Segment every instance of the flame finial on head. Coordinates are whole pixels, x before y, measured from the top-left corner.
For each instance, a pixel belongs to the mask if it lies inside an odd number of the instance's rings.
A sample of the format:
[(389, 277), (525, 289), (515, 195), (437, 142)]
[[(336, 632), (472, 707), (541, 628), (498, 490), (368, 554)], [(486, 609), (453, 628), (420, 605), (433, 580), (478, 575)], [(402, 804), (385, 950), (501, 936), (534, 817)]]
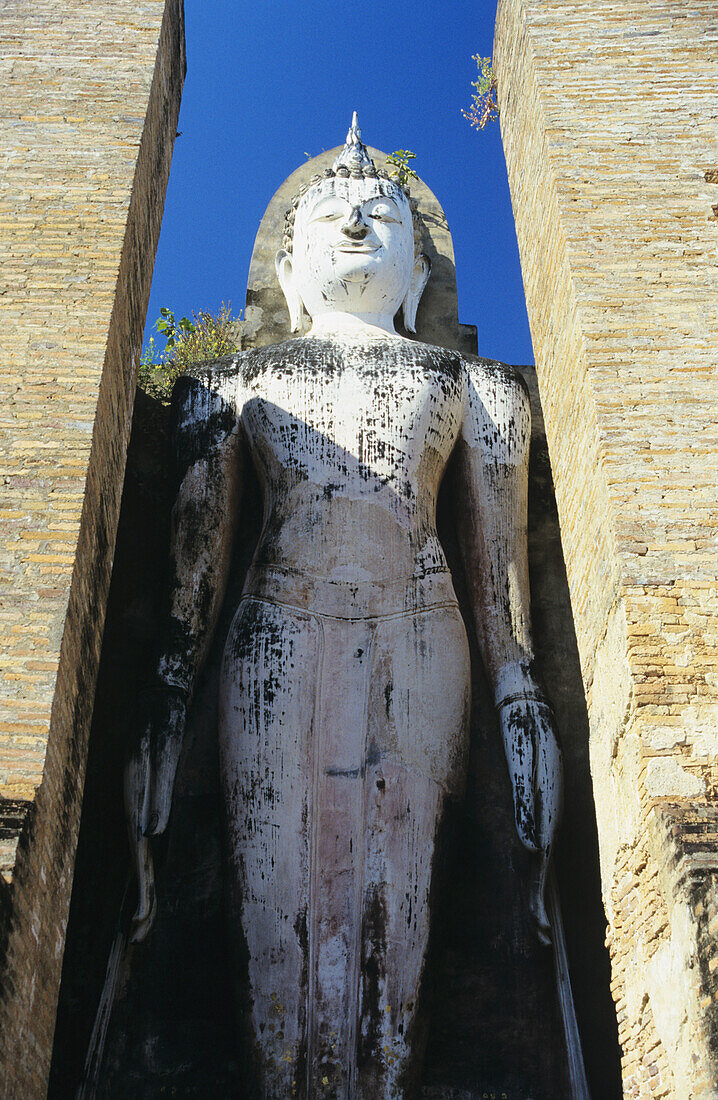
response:
[(361, 140), (361, 131), (358, 126), (357, 112), (354, 110), (351, 126), (347, 134), (345, 145), (343, 149), (336, 158), (333, 165), (333, 171), (336, 172), (340, 169), (348, 170), (350, 174), (359, 176), (364, 175), (368, 167), (370, 176), (376, 173), (373, 162), (369, 156), (366, 147)]

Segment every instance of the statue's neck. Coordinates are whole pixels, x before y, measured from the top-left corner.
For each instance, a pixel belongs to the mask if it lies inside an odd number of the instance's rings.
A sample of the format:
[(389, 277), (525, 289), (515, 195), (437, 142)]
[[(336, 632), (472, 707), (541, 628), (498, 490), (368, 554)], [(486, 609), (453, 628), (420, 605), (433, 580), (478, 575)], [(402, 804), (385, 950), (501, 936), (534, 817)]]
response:
[(367, 336), (383, 334), (398, 335), (395, 330), (393, 316), (388, 314), (368, 313), (364, 314), (348, 313), (340, 311), (331, 311), (313, 317), (309, 336), (333, 337), (352, 336)]

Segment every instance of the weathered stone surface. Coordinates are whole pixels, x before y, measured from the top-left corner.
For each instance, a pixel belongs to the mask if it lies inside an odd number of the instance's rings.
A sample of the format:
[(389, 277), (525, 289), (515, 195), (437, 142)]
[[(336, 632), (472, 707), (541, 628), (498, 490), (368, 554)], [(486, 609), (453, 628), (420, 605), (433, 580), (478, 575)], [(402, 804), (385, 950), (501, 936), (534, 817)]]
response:
[[(475, 706), (468, 804), (449, 829), (445, 880), (436, 886), (432, 917), (433, 950), (429, 970), (436, 988), (429, 1051), (425, 1066), (426, 1095), (482, 1096), (487, 1090), (512, 1096), (552, 1097), (566, 1091), (564, 1058), (554, 992), (551, 953), (538, 945), (528, 919), (528, 858), (516, 835), (501, 742), (485, 676), (475, 652), (472, 675)], [(237, 1070), (221, 913), (221, 847), (216, 769), (216, 698), (221, 656), (258, 526), (258, 487), (249, 476), (246, 526), (230, 572), (230, 589), (209, 663), (198, 685), (179, 782), (179, 807), (170, 827), (168, 860), (160, 876), (160, 908), (156, 932), (147, 944), (132, 948), (123, 969), (101, 1088), (117, 1096), (168, 1089), (228, 1094), (236, 1088)], [(606, 1016), (600, 942), (602, 935), (591, 857), (595, 843), (587, 787), (585, 705), (577, 674), (577, 661), (552, 502), (548, 462), (543, 449), (533, 371), (524, 369), (534, 404), (538, 465), (532, 485), (534, 588), (539, 660), (558, 712), (569, 781), (566, 842), (560, 846), (559, 865), (580, 1020), (597, 1095), (615, 1095), (611, 1059), (611, 1015)], [(169, 488), (165, 485), (163, 506), (134, 504), (113, 584), (115, 620), (107, 631), (102, 694), (95, 715), (95, 755), (106, 765), (117, 759), (117, 742), (127, 741), (133, 721), (122, 701), (129, 685), (143, 676), (139, 651), (147, 648), (147, 608), (156, 610), (165, 561), (152, 552), (154, 579), (147, 583), (146, 558), (137, 548), (143, 519), (166, 516)], [(95, 824), (107, 815), (107, 791), (119, 769), (109, 765), (104, 784), (91, 781), (83, 833), (85, 848), (73, 904), (73, 933), (64, 976), (64, 999), (55, 1057), (55, 1088), (69, 1090), (77, 1080), (105, 959), (95, 943), (87, 951), (86, 930), (93, 927), (98, 865), (122, 872), (106, 851), (117, 851), (117, 798), (114, 809), (115, 836), (107, 842)], [(448, 479), (438, 526), (467, 619), (471, 603), (457, 550)], [(118, 910), (123, 878), (104, 874), (102, 908), (106, 919)], [(280, 353), (297, 357), (303, 341), (242, 359), (256, 365)], [(91, 955), (93, 972), (89, 998), (82, 978)], [(144, 474), (145, 488), (156, 485), (149, 468)], [(107, 728), (113, 728), (114, 749), (108, 753)], [(472, 333), (463, 325), (460, 338), (465, 347)], [(326, 395), (309, 404), (315, 415)]]
[[(467, 803), (452, 822), (446, 850), (446, 871), (432, 914), (431, 1023), (424, 1072), (426, 1096), (463, 1096), (480, 1100), (485, 1092), (554, 1100), (564, 1064), (551, 957), (535, 940), (528, 921), (525, 856), (515, 835), (509, 783), (486, 678), (474, 651), (472, 737)], [(137, 1096), (142, 1089), (231, 1095), (239, 1089), (232, 986), (229, 980), (223, 841), (217, 758), (216, 703), (221, 654), (261, 523), (259, 488), (249, 480), (243, 506), (248, 521), (236, 548), (232, 585), (194, 708), (159, 883), (160, 907), (157, 926), (147, 944), (131, 949), (111, 1025), (102, 1082), (112, 1096)], [(118, 776), (138, 714), (122, 703), (145, 681), (161, 609), (172, 491), (166, 412), (138, 393), (97, 704), (55, 1048), (52, 1096), (72, 1094), (79, 1080), (128, 872), (128, 857)], [(616, 1097), (615, 1021), (610, 1001), (587, 753), (587, 724), (534, 369), (520, 368), (532, 396), (532, 458), (529, 500), (532, 604), (539, 665), (557, 713), (566, 766), (566, 807), (557, 858), (574, 989), (591, 1083), (598, 1097)], [(447, 498), (441, 496), (439, 530), (455, 575), (460, 602), (466, 607)]]
[(591, 0), (500, 0), (495, 44), (501, 123), (591, 728), (591, 760), (601, 848), (602, 877), (627, 1096), (711, 1096), (718, 1078), (714, 973), (710, 968), (707, 930), (715, 907), (716, 836), (707, 823), (715, 812), (716, 783), (711, 731), (717, 698), (718, 614), (716, 491), (718, 480), (716, 401), (718, 282), (714, 171), (717, 157), (714, 102), (718, 32), (713, 3), (700, 1), (687, 7), (645, 0), (608, 5)]
[[(526, 530), (530, 416), (528, 394), (512, 368), (397, 335), (393, 320), (400, 309), (410, 332), (430, 269), (406, 192), (374, 166), (359, 138), (356, 114), (344, 148), (327, 170), (302, 188), (286, 220), (275, 267), (295, 332), (305, 309), (313, 321), (308, 333), (199, 367), (176, 385), (173, 400), (178, 491), (174, 506), (168, 609), (157, 668), (159, 707), (128, 774), (130, 834), (140, 849), (165, 830), (188, 704), (208, 650), (230, 577), (233, 540), (240, 519), (243, 471), (253, 466), (263, 487), (265, 523), (225, 645), (219, 692), (220, 767), (230, 861), (231, 933), (248, 976), (247, 1028), (261, 1096), (409, 1095), (419, 1067), (423, 975), (430, 931), (430, 900), (437, 843), (448, 805), (464, 791), (470, 702), (469, 642), (436, 526), (436, 496), (450, 457), (454, 472), (449, 487), (472, 624), (494, 695), (514, 798), (516, 830), (532, 861), (530, 910), (540, 942), (551, 942), (543, 888), (561, 803), (561, 764), (552, 715), (534, 675)], [(147, 858), (142, 854), (134, 941), (145, 938), (152, 912)]]
[(0, 837), (3, 957), (0, 1008), (0, 1092), (9, 1097), (45, 1096), (79, 820), (88, 733), (134, 395), (135, 374), (184, 75), (183, 10), (178, 0), (68, 5), (42, 0), (4, 5), (1, 31), (3, 104), (0, 144), (4, 164), (0, 198), (0, 238), (3, 244), (3, 321), (0, 344), (3, 372), (0, 468), (0, 554), (2, 695), (0, 699)]

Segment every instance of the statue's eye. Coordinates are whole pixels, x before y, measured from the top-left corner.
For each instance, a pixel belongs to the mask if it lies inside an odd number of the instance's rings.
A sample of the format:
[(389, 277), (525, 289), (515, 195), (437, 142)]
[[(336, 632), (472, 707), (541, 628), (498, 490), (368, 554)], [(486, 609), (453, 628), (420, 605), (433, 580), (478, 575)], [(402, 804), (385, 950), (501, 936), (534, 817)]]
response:
[(388, 222), (398, 222), (399, 218), (396, 216), (396, 212), (386, 205), (380, 205), (373, 208), (369, 213), (369, 217), (376, 220)]
[(311, 216), (311, 221), (329, 222), (344, 218), (346, 215), (346, 211), (339, 207), (325, 207), (319, 209), (316, 213)]

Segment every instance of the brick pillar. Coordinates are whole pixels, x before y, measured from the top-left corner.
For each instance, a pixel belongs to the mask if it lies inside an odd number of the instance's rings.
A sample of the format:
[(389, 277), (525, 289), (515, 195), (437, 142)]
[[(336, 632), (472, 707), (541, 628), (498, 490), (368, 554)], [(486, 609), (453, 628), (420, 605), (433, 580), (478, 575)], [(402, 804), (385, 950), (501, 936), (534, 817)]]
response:
[(1, 22), (0, 203), (2, 399), (0, 405), (0, 900), (0, 1096), (31, 1098), (46, 1095), (82, 794), (90, 718), (116, 530), (139, 353), (185, 70), (182, 0), (73, 0), (17, 0), (4, 8)]
[(502, 131), (591, 727), (590, 753), (601, 851), (602, 876), (626, 1096), (713, 1097), (718, 1071), (718, 597), (716, 531), (718, 524), (718, 384), (718, 155), (715, 89), (718, 82), (718, 22), (714, 0), (677, 4), (670, 0), (499, 0), (495, 44)]

